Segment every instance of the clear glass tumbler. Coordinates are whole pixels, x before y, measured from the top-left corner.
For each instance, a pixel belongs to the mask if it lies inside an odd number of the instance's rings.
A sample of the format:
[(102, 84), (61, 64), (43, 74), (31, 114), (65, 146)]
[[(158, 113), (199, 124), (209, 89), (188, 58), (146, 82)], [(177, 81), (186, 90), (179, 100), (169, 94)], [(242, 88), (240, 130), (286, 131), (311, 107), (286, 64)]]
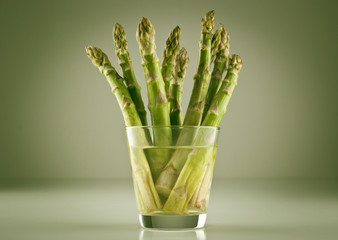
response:
[(139, 218), (141, 226), (147, 228), (177, 229), (192, 228), (199, 228), (204, 227), (206, 219), (206, 212), (208, 204), (215, 160), (219, 130), (219, 127), (196, 126), (154, 126), (150, 127), (138, 126), (126, 128), (127, 134), (135, 194), (139, 213)]

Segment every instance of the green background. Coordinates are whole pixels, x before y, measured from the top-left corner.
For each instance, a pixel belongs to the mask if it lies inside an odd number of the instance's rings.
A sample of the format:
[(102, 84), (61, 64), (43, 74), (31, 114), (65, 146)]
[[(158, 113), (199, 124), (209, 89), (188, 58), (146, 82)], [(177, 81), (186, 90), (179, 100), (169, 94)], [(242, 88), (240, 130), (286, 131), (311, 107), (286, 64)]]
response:
[(137, 25), (142, 16), (149, 18), (156, 28), (157, 54), (161, 56), (168, 33), (178, 24), (182, 30), (181, 43), (187, 50), (190, 57), (190, 64), (184, 86), (184, 110), (187, 106), (193, 83), (192, 77), (196, 69), (201, 19), (208, 10), (216, 9), (216, 23), (223, 23), (231, 36), (231, 53), (241, 54), (244, 64), (239, 81), (226, 115), (223, 120), (215, 173), (216, 178), (338, 178), (338, 136), (337, 54), (337, 5), (335, 1), (174, 1), (110, 1), (2, 1), (0, 10), (1, 44), (0, 72), (1, 76), (0, 97), (0, 178), (66, 178), (130, 178), (129, 160), (123, 120), (116, 101), (104, 79), (87, 58), (84, 48), (88, 43), (100, 47), (108, 54), (113, 64), (119, 68), (114, 52), (111, 32), (113, 25), (117, 21), (125, 27), (135, 70), (145, 99), (146, 91), (135, 34)]

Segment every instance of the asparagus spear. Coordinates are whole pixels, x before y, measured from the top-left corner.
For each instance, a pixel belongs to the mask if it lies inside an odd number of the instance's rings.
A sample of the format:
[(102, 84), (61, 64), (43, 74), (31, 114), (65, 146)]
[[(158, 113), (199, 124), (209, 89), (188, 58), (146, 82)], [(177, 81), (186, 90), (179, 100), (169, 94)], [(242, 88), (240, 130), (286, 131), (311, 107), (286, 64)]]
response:
[(147, 119), (146, 112), (142, 98), (140, 90), (141, 89), (137, 81), (132, 67), (132, 63), (128, 49), (128, 44), (126, 38), (125, 32), (122, 26), (118, 23), (116, 23), (113, 30), (113, 34), (116, 54), (119, 60), (119, 63), (121, 67), (123, 72), (123, 76), (128, 90), (133, 101), (136, 107), (138, 113), (142, 122), (142, 125), (147, 126)]
[(107, 80), (111, 87), (112, 91), (115, 95), (124, 117), (126, 127), (127, 126), (142, 126), (142, 123), (138, 114), (134, 103), (131, 98), (129, 93), (123, 82), (123, 78), (117, 73), (115, 69), (111, 64), (106, 54), (102, 52), (102, 50), (98, 48), (91, 46), (87, 46), (86, 51), (88, 56), (92, 61), (95, 66), (98, 67), (101, 73), (106, 76)]
[[(115, 49), (116, 54), (119, 60), (119, 63), (122, 69), (123, 73), (124, 80), (130, 95), (134, 103), (143, 126), (148, 126), (146, 112), (142, 98), (140, 90), (141, 89), (137, 81), (132, 67), (132, 63), (128, 49), (128, 45), (125, 32), (122, 26), (118, 23), (116, 23), (113, 30), (113, 34)], [(144, 131), (149, 142), (152, 142), (151, 137), (149, 131), (145, 127)], [(157, 160), (153, 160), (154, 156), (147, 156), (149, 163), (152, 163)], [(152, 168), (152, 164), (150, 164), (150, 168)]]
[[(109, 83), (121, 109), (125, 122), (126, 126), (142, 126), (142, 123), (138, 114), (135, 106), (126, 87), (123, 82), (123, 78), (119, 75), (111, 64), (107, 56), (101, 49), (91, 46), (87, 46), (86, 51), (88, 56), (94, 65), (99, 68), (100, 72), (104, 75)], [(142, 204), (148, 211), (152, 211), (161, 208), (162, 205), (157, 192), (154, 186), (149, 166), (143, 151), (141, 151), (135, 156), (131, 156), (133, 174), (139, 190), (142, 195)], [(139, 136), (145, 139), (147, 143), (146, 136)]]
[[(141, 21), (138, 26), (137, 33), (137, 38), (143, 62), (142, 63), (144, 70), (145, 75), (147, 82), (147, 86), (149, 102), (149, 108), (152, 118), (152, 122), (154, 126), (170, 126), (170, 118), (167, 98), (165, 92), (165, 88), (162, 76), (160, 69), (159, 61), (156, 53), (155, 36), (155, 30), (153, 26), (149, 20), (143, 17)], [(170, 140), (170, 135), (162, 136), (162, 139)]]
[[(196, 154), (188, 153), (189, 159), (185, 162), (182, 160), (186, 157), (187, 152), (182, 149), (175, 152), (171, 160), (164, 169), (156, 183), (156, 189), (161, 196), (165, 196), (169, 195), (168, 199), (164, 206), (167, 211), (180, 212), (184, 210), (197, 187), (202, 180), (203, 172), (207, 163), (210, 158), (208, 150), (204, 149), (198, 149)], [(202, 124), (202, 126), (218, 126), (222, 117), (225, 112), (231, 96), (231, 94), (237, 83), (238, 74), (242, 66), (242, 62), (239, 56), (233, 55), (230, 60), (228, 73), (221, 86), (220, 89), (214, 98), (205, 119)], [(198, 131), (194, 141), (198, 142), (198, 140), (204, 135)]]
[[(165, 91), (165, 87), (160, 69), (159, 61), (156, 53), (155, 36), (155, 29), (149, 20), (143, 17), (142, 17), (137, 30), (137, 39), (142, 59), (142, 63), (147, 84), (148, 100), (149, 100), (148, 107), (151, 114), (152, 124), (155, 126), (170, 126), (170, 116), (168, 102)], [(169, 151), (165, 150), (160, 150), (156, 152), (156, 161), (150, 163), (154, 180), (156, 180), (163, 168), (167, 163), (170, 157)], [(171, 144), (172, 136), (170, 127), (158, 129), (154, 128), (154, 142), (156, 146), (167, 146)]]
[(197, 72), (194, 77), (194, 84), (190, 100), (184, 121), (184, 125), (192, 125), (196, 126), (200, 125), (202, 117), (205, 99), (207, 91), (210, 75), (210, 55), (211, 47), (212, 33), (214, 26), (214, 11), (211, 11), (206, 14), (205, 19), (202, 19), (201, 25), (202, 25), (201, 37), (199, 45), (199, 59), (198, 68)]
[[(216, 94), (219, 88), (221, 81), (226, 71), (226, 63), (229, 56), (229, 36), (226, 32), (223, 25), (221, 29), (222, 31), (221, 33), (222, 41), (220, 41), (219, 49), (216, 56), (213, 73), (211, 78), (206, 100), (203, 116), (202, 124), (208, 112), (212, 99)], [(209, 191), (212, 178), (213, 166), (214, 163), (209, 163), (208, 168), (205, 175), (201, 181), (190, 203), (193, 206), (201, 210), (205, 209), (207, 205), (208, 197), (206, 194)], [(218, 124), (214, 125), (218, 127)]]
[(181, 125), (183, 124), (182, 101), (182, 97), (183, 91), (182, 87), (184, 78), (186, 73), (187, 67), (189, 63), (189, 57), (188, 57), (186, 49), (183, 47), (178, 53), (176, 57), (175, 64), (175, 72), (173, 80), (171, 82), (169, 90), (169, 97), (170, 115), (171, 125)]
[(210, 106), (211, 102), (212, 99), (218, 90), (220, 86), (221, 80), (223, 79), (227, 69), (226, 68), (227, 60), (229, 56), (229, 36), (226, 31), (224, 27), (223, 26), (219, 29), (218, 29), (214, 36), (216, 38), (220, 40), (218, 41), (213, 41), (219, 43), (215, 52), (215, 57), (214, 66), (210, 81), (209, 86), (207, 93), (206, 98), (203, 114), (203, 118), (201, 119), (204, 119)]
[(216, 95), (214, 96), (209, 109), (204, 120), (203, 121), (202, 126), (218, 126), (223, 116), (226, 112), (229, 101), (232, 95), (232, 93), (237, 84), (238, 75), (242, 67), (242, 61), (239, 55), (233, 55), (232, 56), (229, 62), (229, 67), (228, 72), (219, 89)]
[(181, 29), (177, 25), (170, 34), (166, 42), (165, 49), (163, 53), (162, 62), (162, 66), (161, 71), (165, 85), (166, 95), (168, 99), (169, 96), (169, 87), (171, 82), (173, 78), (173, 70), (174, 66), (175, 58), (179, 50), (179, 42), (181, 33)]
[[(195, 82), (189, 104), (183, 124), (184, 125), (199, 125), (201, 121), (205, 97), (208, 85), (208, 81), (210, 76), (210, 56), (212, 33), (214, 25), (214, 11), (211, 11), (206, 14), (205, 19), (202, 19), (201, 23), (202, 27), (200, 43), (199, 42), (200, 52), (198, 70), (194, 77)], [(179, 149), (173, 153), (172, 157), (161, 173), (156, 183), (156, 188), (159, 194), (163, 197), (168, 197), (185, 163), (190, 150), (186, 149)], [(194, 134), (187, 134), (181, 133), (177, 141), (178, 145), (183, 144), (192, 144), (194, 138)]]

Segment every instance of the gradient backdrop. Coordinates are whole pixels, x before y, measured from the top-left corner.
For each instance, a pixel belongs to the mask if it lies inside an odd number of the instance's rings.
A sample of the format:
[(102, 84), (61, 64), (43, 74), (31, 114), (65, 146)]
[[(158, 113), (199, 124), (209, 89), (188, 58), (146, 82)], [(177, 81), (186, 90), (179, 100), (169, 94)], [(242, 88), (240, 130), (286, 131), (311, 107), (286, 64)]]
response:
[(156, 28), (157, 54), (161, 56), (168, 33), (178, 24), (182, 30), (181, 43), (187, 50), (191, 60), (184, 86), (184, 110), (188, 104), (193, 82), (192, 77), (196, 70), (201, 19), (208, 10), (216, 9), (216, 23), (223, 23), (231, 36), (231, 53), (241, 54), (244, 64), (237, 87), (227, 112), (221, 124), (221, 134), (215, 173), (216, 178), (338, 178), (338, 113), (337, 44), (338, 40), (337, 25), (337, 1), (190, 1), (146, 1), (112, 0), (107, 1), (2, 1), (0, 9), (1, 44), (0, 73), (0, 178), (66, 178), (130, 178), (130, 168), (123, 119), (115, 99), (103, 77), (86, 56), (84, 46), (88, 44), (96, 45), (107, 52), (113, 64), (119, 69), (112, 42), (112, 27), (117, 21), (125, 27), (135, 70), (145, 100), (146, 91), (135, 34), (137, 25), (142, 16), (149, 18)]

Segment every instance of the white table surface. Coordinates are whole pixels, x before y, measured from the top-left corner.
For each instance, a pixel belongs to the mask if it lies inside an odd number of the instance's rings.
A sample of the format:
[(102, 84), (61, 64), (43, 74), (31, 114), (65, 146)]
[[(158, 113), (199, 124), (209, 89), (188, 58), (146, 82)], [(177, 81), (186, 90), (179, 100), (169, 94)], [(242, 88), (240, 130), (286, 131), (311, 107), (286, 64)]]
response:
[(207, 225), (204, 229), (187, 231), (152, 231), (139, 228), (136, 205), (132, 187), (132, 180), (104, 180), (48, 181), (44, 180), (26, 181), (0, 181), (0, 240), (7, 240), (36, 240), (45, 239), (80, 240), (93, 239), (97, 240), (130, 239), (163, 239), (196, 239), (200, 240), (211, 239), (227, 239), (231, 240), (254, 239), (262, 240), (267, 239), (307, 240), (318, 239), (322, 240), (331, 239), (338, 240), (338, 180), (214, 180), (208, 212)]

